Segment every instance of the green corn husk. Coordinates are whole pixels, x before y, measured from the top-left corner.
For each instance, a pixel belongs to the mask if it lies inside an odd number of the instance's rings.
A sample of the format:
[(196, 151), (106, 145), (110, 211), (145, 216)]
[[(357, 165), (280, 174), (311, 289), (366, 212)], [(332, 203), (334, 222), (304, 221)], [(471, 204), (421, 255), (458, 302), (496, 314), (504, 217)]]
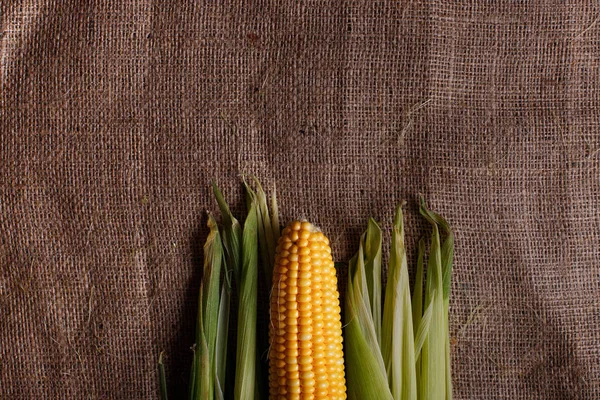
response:
[(215, 360), (217, 373), (216, 390), (216, 398), (220, 400), (232, 395), (233, 380), (235, 376), (233, 368), (227, 369), (227, 362), (235, 362), (235, 348), (228, 348), (228, 331), (230, 319), (230, 309), (232, 285), (232, 277), (237, 283), (237, 293), (239, 298), (239, 288), (242, 251), (242, 229), (240, 223), (232, 214), (229, 207), (217, 185), (213, 183), (213, 192), (221, 213), (222, 226), (221, 231), (224, 252), (225, 272), (221, 290), (221, 300), (219, 310), (219, 319), (216, 356)]
[(347, 385), (349, 398), (362, 399), (375, 399), (416, 400), (418, 388), (416, 376), (413, 322), (407, 259), (404, 241), (404, 230), (402, 209), (400, 205), (396, 211), (392, 236), (392, 242), (382, 321), (381, 314), (381, 231), (373, 219), (369, 220), (367, 231), (361, 237), (358, 254), (351, 260), (349, 268), (349, 281), (346, 299), (346, 335)]
[(412, 301), (413, 326), (418, 327), (422, 318), (423, 308), (423, 290), (424, 268), (425, 239), (426, 238), (421, 237), (418, 243), (418, 249), (417, 266)]
[[(443, 281), (440, 236), (438, 226), (434, 219), (430, 216), (423, 203), (420, 209), (421, 214), (428, 220), (432, 226), (433, 230), (429, 255), (425, 293), (425, 303), (427, 307), (417, 334), (417, 346), (419, 345), (421, 333), (426, 332), (422, 345), (421, 354), (421, 370), (419, 392), (419, 399), (446, 399), (446, 363), (445, 358), (446, 334), (444, 321)], [(429, 323), (428, 329), (423, 328)]]
[(196, 344), (192, 345), (193, 356), (191, 370), (190, 374), (189, 393), (189, 400), (196, 400), (196, 392), (198, 388), (196, 384), (197, 380), (198, 370), (199, 355), (196, 351)]
[(370, 302), (370, 307), (373, 318), (374, 326), (378, 343), (381, 348), (382, 338), (382, 270), (381, 266), (382, 254), (382, 233), (380, 228), (373, 218), (369, 218), (368, 227), (366, 233), (363, 238), (364, 251), (365, 257), (365, 269)]
[[(206, 311), (206, 316), (204, 328), (209, 357), (209, 362), (211, 365), (211, 372), (209, 390), (214, 390), (216, 378), (215, 357), (219, 318), (220, 300), (220, 286), (221, 269), (223, 254), (223, 250), (219, 232), (214, 218), (210, 214), (209, 219), (209, 226), (211, 231), (216, 230), (214, 244), (209, 247), (214, 247), (214, 256), (205, 264), (204, 279), (207, 280), (207, 290), (206, 297), (203, 302), (203, 306)], [(205, 254), (210, 253), (205, 246)]]
[[(349, 399), (417, 400), (452, 400), (449, 323), (449, 302), (454, 246), (454, 236), (446, 220), (428, 209), (423, 200), (419, 211), (432, 226), (430, 252), (427, 262), (427, 276), (424, 280), (425, 241), (422, 237), (419, 242), (415, 286), (411, 300), (402, 209), (397, 207), (393, 226), (387, 285), (382, 295), (382, 231), (374, 220), (369, 219), (366, 231), (361, 237), (357, 254), (349, 261), (348, 284), (345, 300), (345, 335), (344, 339), (347, 393)], [(198, 312), (190, 387), (190, 400), (234, 398), (240, 400), (263, 398), (262, 393), (266, 393), (266, 371), (261, 359), (268, 347), (265, 326), (257, 325), (259, 256), (263, 265), (267, 287), (271, 287), (275, 251), (280, 234), (279, 219), (275, 190), (268, 198), (257, 179), (253, 177), (255, 192), (244, 180), (248, 202), (248, 215), (243, 228), (233, 216), (220, 190), (213, 184), (213, 191), (221, 211), (223, 223), (220, 230), (211, 214), (208, 223), (210, 231), (204, 249), (203, 277), (198, 300)], [(227, 337), (230, 318), (231, 289), (235, 286), (239, 297), (236, 352), (228, 347)], [(162, 352), (159, 357), (159, 379), (162, 399), (168, 399)], [(221, 268), (225, 271), (221, 282)]]
[(263, 265), (267, 287), (272, 286), (272, 280), (275, 254), (275, 250), (279, 239), (280, 233), (278, 209), (276, 199), (276, 194), (274, 189), (271, 198), (271, 213), (270, 213), (266, 194), (257, 178), (253, 177), (257, 189), (255, 191), (244, 181), (248, 196), (248, 203), (256, 202), (257, 216), (257, 227), (259, 242), (261, 261)]
[(444, 320), (445, 344), (445, 366), (446, 376), (445, 380), (446, 388), (446, 400), (452, 400), (452, 394), (451, 366), (450, 345), (449, 322), (449, 301), (451, 285), (451, 279), (454, 248), (454, 235), (448, 223), (443, 217), (436, 213), (426, 209), (424, 201), (422, 199), (422, 208), (427, 215), (440, 227), (446, 236), (441, 249), (441, 258), (443, 281), (443, 298)]
[(204, 260), (203, 279), (200, 289), (196, 333), (190, 390), (190, 400), (213, 400), (215, 395), (215, 383), (217, 379), (217, 375), (215, 359), (219, 319), (220, 299), (220, 278), (223, 255), (223, 248), (218, 228), (213, 216), (209, 214), (208, 226), (209, 232), (204, 248)]
[(235, 387), (234, 391), (236, 400), (254, 399), (256, 387), (256, 373), (257, 361), (256, 357), (257, 341), (257, 295), (258, 273), (257, 218), (256, 203), (252, 201), (248, 215), (244, 224), (242, 240), (242, 266), (240, 272), (238, 313), (236, 373), (235, 378)]
[[(430, 327), (432, 323), (433, 307), (434, 302), (430, 301), (427, 308), (424, 312), (420, 319), (420, 323), (418, 328), (415, 334), (415, 356), (417, 361), (417, 365), (420, 367), (422, 366), (421, 359), (422, 349), (429, 332)], [(419, 377), (421, 368), (416, 372)]]
[[(271, 288), (275, 254), (275, 250), (280, 236), (279, 216), (275, 190), (273, 190), (271, 197), (271, 212), (269, 212), (269, 207), (266, 194), (257, 178), (253, 176), (253, 180), (257, 189), (255, 192), (248, 183), (244, 180), (247, 196), (248, 209), (255, 205), (257, 220), (256, 228), (258, 236), (258, 243), (261, 263), (263, 267), (265, 288)], [(262, 398), (268, 395), (262, 396), (263, 393), (268, 393), (268, 360), (265, 358), (268, 353), (269, 344), (268, 339), (268, 324), (260, 324), (257, 328), (257, 360), (255, 394), (256, 399)], [(265, 311), (268, 313), (268, 304)]]
[(216, 372), (215, 387), (215, 395), (218, 400), (224, 400), (225, 396), (226, 385), (225, 381), (226, 377), (226, 370), (228, 347), (227, 348), (228, 338), (228, 333), (230, 310), (231, 286), (227, 279), (224, 279), (222, 283), (219, 310), (216, 345), (215, 356), (215, 368)]
[(193, 348), (194, 353), (192, 367), (190, 383), (190, 400), (210, 399), (214, 398), (211, 386), (211, 364), (209, 361), (209, 353), (204, 330), (202, 303), (203, 293), (203, 289), (201, 285), (199, 296), (199, 307), (196, 330), (196, 342)]
[(385, 367), (378, 341), (371, 310), (364, 260), (362, 239), (361, 241), (358, 254), (349, 261), (348, 284), (345, 301), (345, 340), (346, 382), (348, 399), (353, 400), (373, 399), (392, 400), (393, 397), (388, 385), (388, 381)]
[(415, 340), (416, 376), (417, 382), (420, 382), (420, 373), (421, 367), (420, 354), (420, 350), (422, 346), (422, 341), (418, 349), (416, 344), (418, 332), (417, 330), (421, 324), (423, 309), (423, 287), (424, 265), (425, 242), (425, 238), (421, 237), (418, 243), (418, 251), (416, 275), (412, 300), (412, 309), (413, 325)]
[(454, 238), (450, 229), (446, 230), (449, 234), (442, 247), (442, 260), (444, 276), (444, 325), (446, 340), (445, 348), (446, 368), (446, 400), (452, 400), (451, 359), (450, 337), (449, 326), (449, 301), (451, 281), (451, 276), (454, 248)]
[(166, 379), (166, 375), (164, 366), (163, 361), (163, 356), (164, 352), (161, 352), (159, 356), (158, 364), (159, 368), (159, 372), (160, 392), (161, 400), (168, 400), (167, 386)]
[(410, 289), (406, 251), (404, 243), (404, 230), (402, 208), (398, 206), (394, 223), (387, 283), (385, 295), (383, 326), (383, 334), (382, 353), (386, 367), (389, 384), (394, 400), (417, 400), (417, 385), (415, 365), (414, 338)]
[[(224, 254), (228, 273), (232, 269), (235, 282), (240, 282), (240, 274), (242, 251), (242, 229), (240, 223), (232, 214), (228, 205), (216, 184), (213, 184), (213, 192), (218, 204), (221, 213), (222, 225), (222, 239), (224, 250)], [(226, 276), (229, 282), (229, 273)]]

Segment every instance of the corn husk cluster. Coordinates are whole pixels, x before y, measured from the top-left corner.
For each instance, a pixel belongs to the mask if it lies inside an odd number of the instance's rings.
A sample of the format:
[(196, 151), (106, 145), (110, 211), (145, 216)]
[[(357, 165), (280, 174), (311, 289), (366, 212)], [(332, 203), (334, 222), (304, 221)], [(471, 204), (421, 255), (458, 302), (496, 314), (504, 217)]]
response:
[[(369, 220), (367, 230), (361, 237), (358, 253), (350, 260), (345, 307), (346, 313), (345, 348), (348, 394), (348, 399), (387, 399), (402, 400), (433, 399), (448, 400), (452, 398), (448, 317), (450, 286), (454, 242), (453, 235), (447, 223), (441, 216), (428, 210), (423, 202), (420, 209), (421, 213), (432, 226), (432, 230), (426, 280), (424, 268), (425, 240), (419, 241), (415, 286), (411, 297), (405, 241), (402, 207), (397, 208), (393, 226), (385, 296), (382, 296), (382, 268), (381, 263), (382, 231), (374, 220)], [(440, 229), (445, 236), (444, 244), (440, 244)]]
[[(223, 195), (217, 186), (213, 184), (213, 192), (221, 214), (220, 226), (212, 214), (208, 215), (209, 233), (204, 246), (204, 258), (202, 280), (199, 292), (195, 343), (192, 348), (193, 354), (189, 390), (189, 400), (207, 400), (231, 398), (238, 400), (249, 400), (262, 397), (267, 377), (262, 371), (264, 363), (259, 358), (268, 348), (267, 330), (257, 325), (259, 264), (259, 253), (267, 282), (271, 279), (275, 249), (279, 234), (279, 223), (275, 193), (272, 194), (270, 208), (266, 195), (258, 181), (254, 179), (255, 191), (249, 183), (245, 182), (248, 210), (243, 226), (232, 214)], [(159, 376), (161, 399), (168, 400), (165, 370), (162, 352), (159, 358)], [(228, 345), (230, 333), (229, 323), (235, 321), (236, 345)], [(237, 310), (237, 317), (230, 314), (231, 308)], [(237, 301), (232, 307), (232, 298)]]
[[(439, 215), (427, 209), (423, 201), (419, 210), (432, 227), (428, 254), (426, 258), (426, 239), (419, 240), (414, 289), (411, 295), (402, 209), (398, 206), (393, 223), (386, 286), (383, 286), (382, 243), (383, 234), (375, 220), (369, 219), (366, 232), (361, 236), (357, 254), (349, 261), (347, 290), (344, 302), (345, 314), (344, 343), (347, 395), (349, 399), (420, 399), (452, 399), (448, 314), (454, 239), (448, 223)], [(240, 400), (268, 398), (268, 363), (266, 359), (269, 350), (268, 325), (259, 323), (262, 313), (268, 313), (258, 301), (260, 288), (270, 291), (280, 228), (275, 190), (269, 197), (255, 178), (249, 182), (244, 181), (247, 203), (247, 215), (242, 225), (233, 215), (223, 195), (217, 186), (213, 184), (213, 192), (220, 211), (220, 224), (212, 214), (207, 215), (209, 232), (204, 247), (204, 257), (201, 286), (199, 290), (197, 320), (189, 389), (189, 400), (235, 399)], [(167, 400), (167, 386), (162, 352), (158, 364), (161, 399)]]

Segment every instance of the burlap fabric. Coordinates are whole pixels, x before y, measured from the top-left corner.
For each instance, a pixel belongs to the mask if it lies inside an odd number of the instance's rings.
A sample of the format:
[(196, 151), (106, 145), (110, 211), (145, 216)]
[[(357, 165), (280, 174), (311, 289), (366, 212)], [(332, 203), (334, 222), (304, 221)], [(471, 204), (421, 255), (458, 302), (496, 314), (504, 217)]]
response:
[(160, 350), (166, 350), (168, 376), (175, 399), (186, 392), (207, 210), (217, 211), (208, 186), (216, 178), (239, 216), (244, 208), (240, 174), (255, 173), (267, 187), (277, 186), (283, 221), (305, 216), (331, 236), (336, 260), (345, 261), (356, 251), (358, 238), (370, 215), (389, 230), (394, 205), (407, 199), (407, 239), (412, 263), (418, 236), (428, 231), (415, 206), (418, 193), (423, 193), (432, 208), (446, 216), (456, 231), (456, 256), (451, 317), (455, 399), (600, 399), (600, 4), (596, 1), (465, 1), (223, 2), (217, 1), (1, 0), (0, 15), (0, 399), (157, 399), (156, 361)]

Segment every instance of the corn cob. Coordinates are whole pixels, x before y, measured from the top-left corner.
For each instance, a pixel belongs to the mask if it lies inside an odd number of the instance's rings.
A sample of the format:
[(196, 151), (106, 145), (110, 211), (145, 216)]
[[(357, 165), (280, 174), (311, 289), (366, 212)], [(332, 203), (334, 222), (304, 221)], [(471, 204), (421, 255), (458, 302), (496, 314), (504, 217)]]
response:
[(269, 387), (270, 399), (346, 399), (346, 393), (339, 297), (337, 289), (337, 279), (328, 239), (315, 226), (308, 222), (293, 221), (283, 231), (277, 245), (270, 306), (269, 349)]

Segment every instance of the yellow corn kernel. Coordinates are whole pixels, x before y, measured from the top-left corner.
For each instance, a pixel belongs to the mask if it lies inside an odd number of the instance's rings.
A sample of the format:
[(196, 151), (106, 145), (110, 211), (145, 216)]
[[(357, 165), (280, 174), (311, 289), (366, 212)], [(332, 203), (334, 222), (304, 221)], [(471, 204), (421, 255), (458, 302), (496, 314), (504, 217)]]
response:
[(272, 296), (270, 304), (270, 322), (269, 383), (270, 399), (346, 399), (346, 393), (339, 297), (337, 286), (337, 279), (328, 239), (309, 222), (294, 221), (284, 229), (276, 250)]

